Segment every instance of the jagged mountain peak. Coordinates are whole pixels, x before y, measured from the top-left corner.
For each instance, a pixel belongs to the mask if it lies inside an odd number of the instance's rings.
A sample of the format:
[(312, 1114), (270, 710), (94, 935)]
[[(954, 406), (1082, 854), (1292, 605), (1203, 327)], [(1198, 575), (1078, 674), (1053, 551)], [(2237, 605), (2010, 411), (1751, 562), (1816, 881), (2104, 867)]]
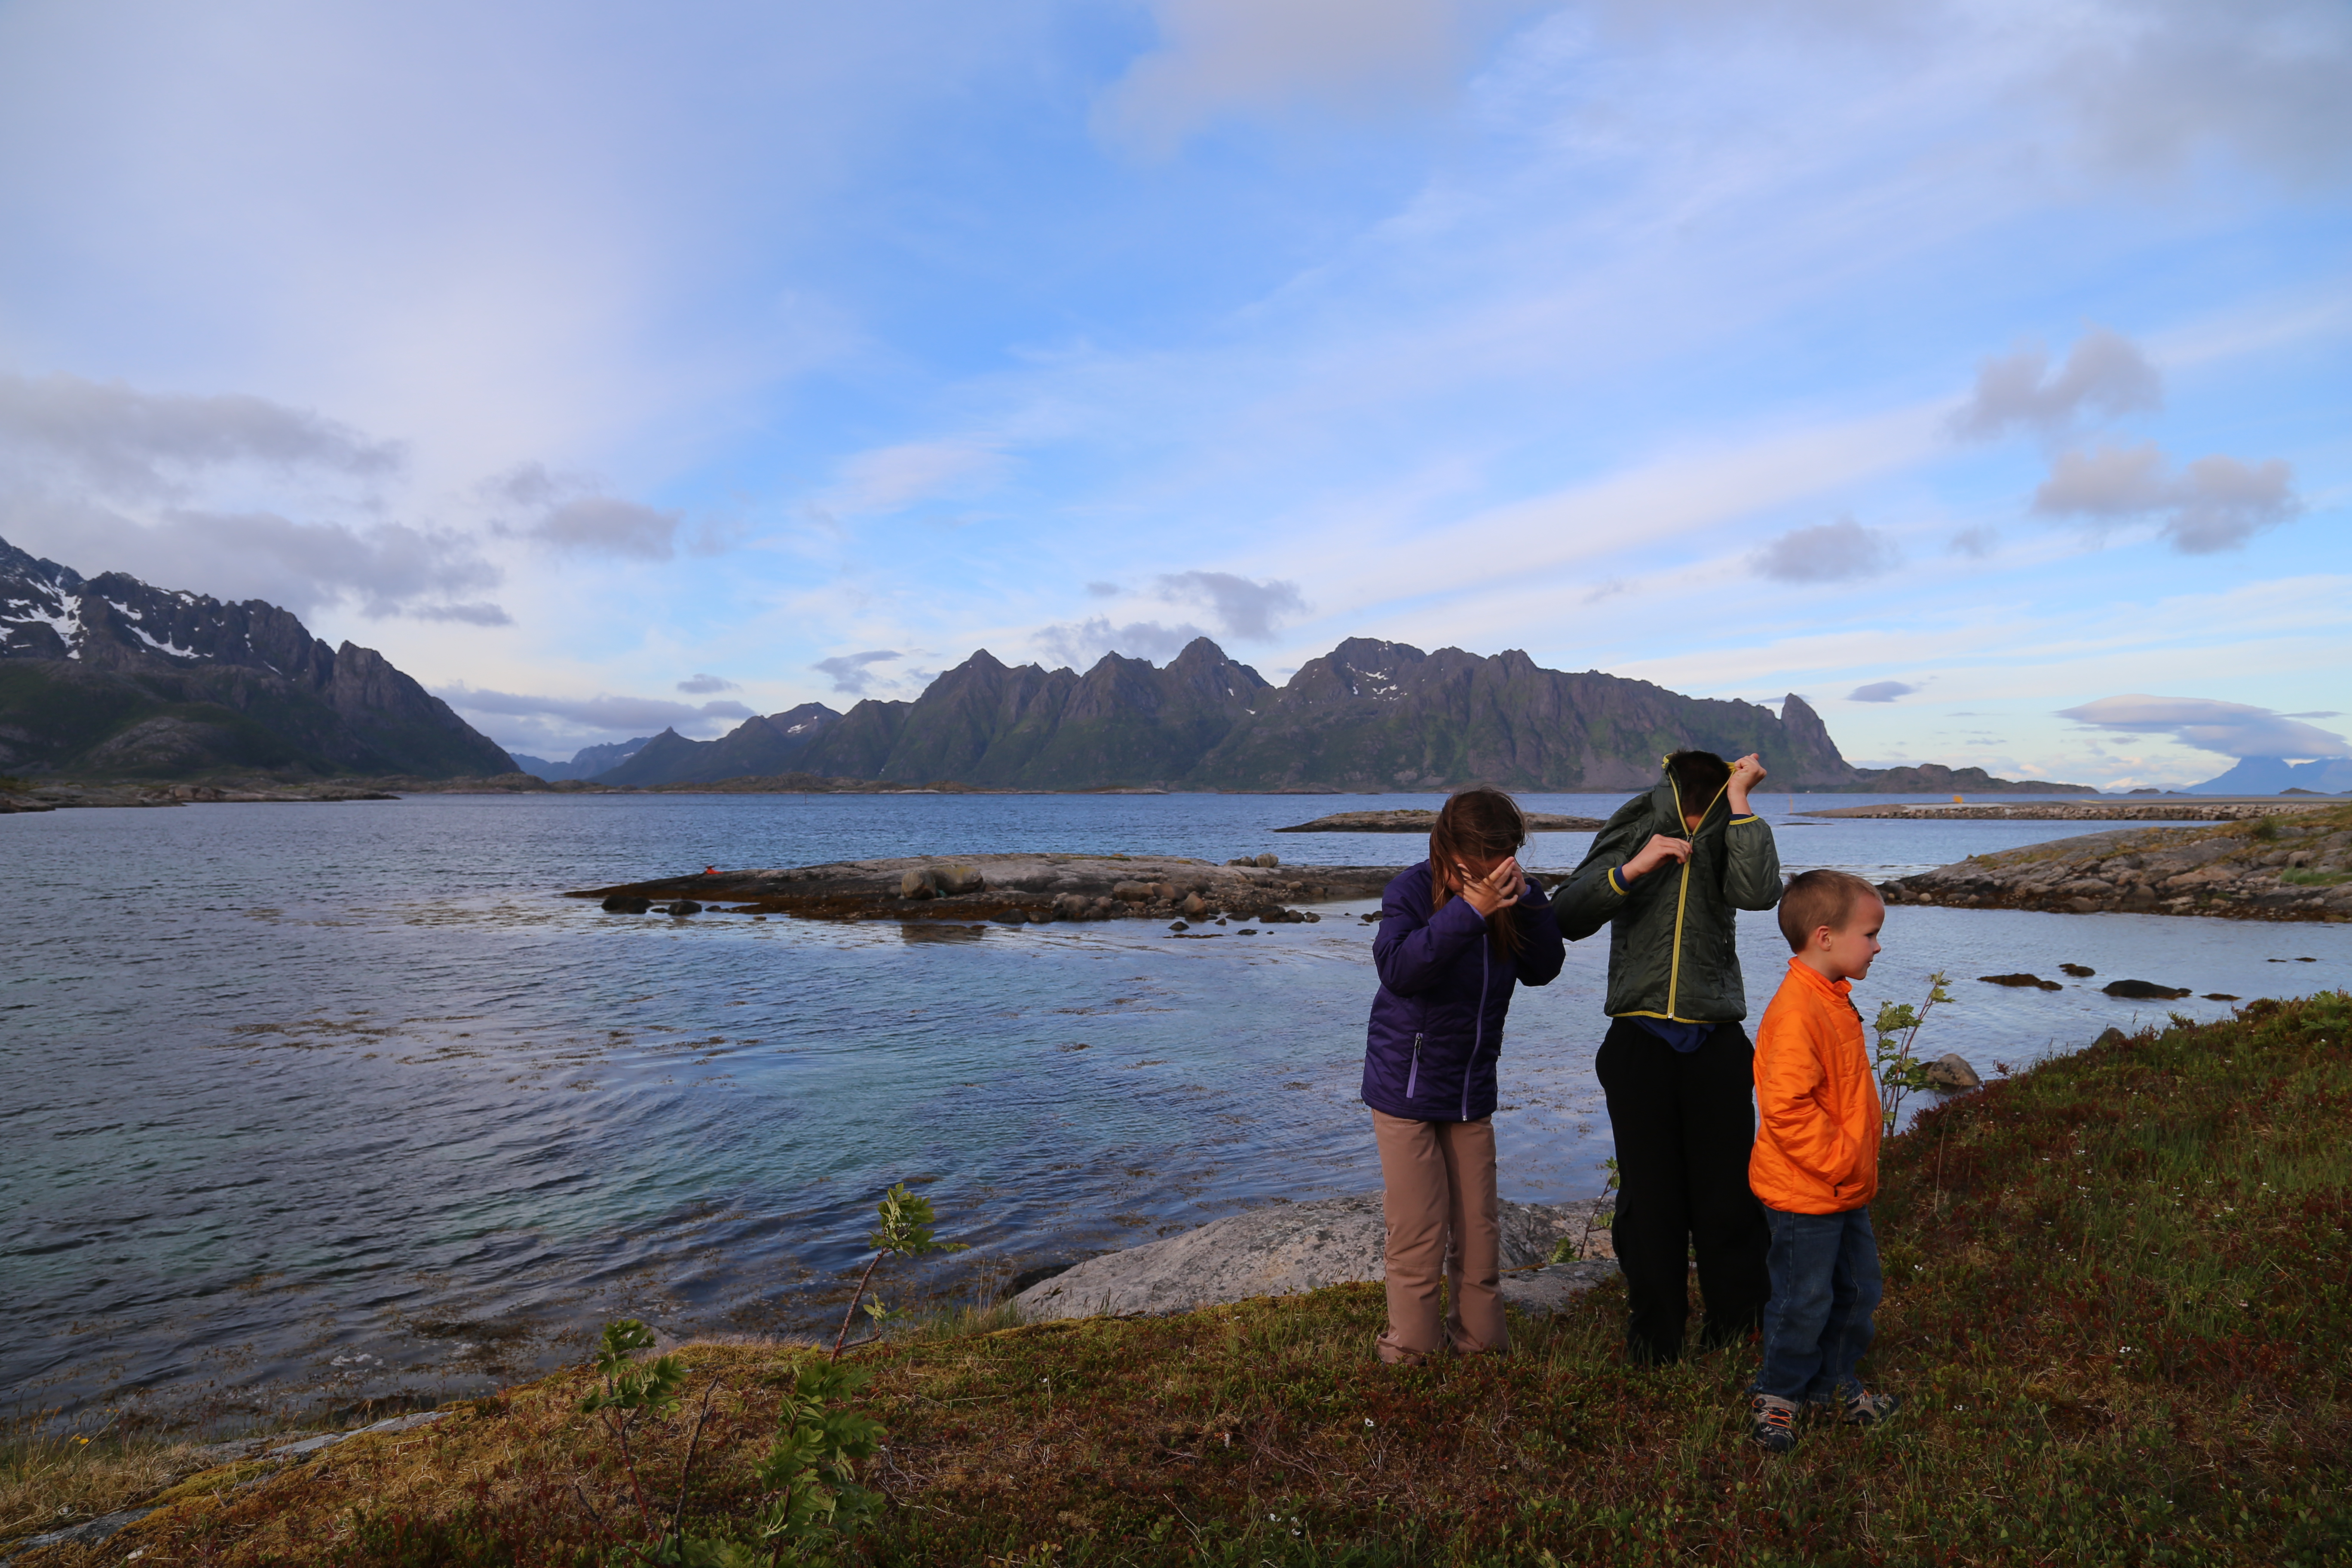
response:
[(89, 578), (0, 541), (0, 668), (10, 672), (0, 698), (0, 770), (173, 776), (230, 768), (331, 773), (483, 774), (513, 771), (508, 755), (376, 651), (347, 641), (331, 649), (289, 612), (259, 600), (230, 603), (189, 591), (158, 588), (119, 570)]

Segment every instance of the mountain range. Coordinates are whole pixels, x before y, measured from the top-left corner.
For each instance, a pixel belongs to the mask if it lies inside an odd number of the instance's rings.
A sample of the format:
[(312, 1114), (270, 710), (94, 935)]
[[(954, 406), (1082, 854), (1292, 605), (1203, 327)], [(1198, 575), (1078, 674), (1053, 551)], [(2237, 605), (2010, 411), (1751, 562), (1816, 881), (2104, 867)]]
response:
[(938, 678), (914, 700), (864, 700), (842, 714), (816, 702), (748, 721), (720, 740), (697, 742), (666, 730), (594, 783), (643, 786), (712, 783), (739, 775), (798, 773), (844, 779), (1054, 790), (1116, 788), (1262, 791), (1433, 791), (1475, 779), (1522, 790), (1571, 793), (1639, 788), (1654, 780), (1661, 755), (1684, 747), (1762, 755), (1776, 784), (1813, 791), (2087, 791), (2089, 786), (1998, 781), (1975, 769), (1858, 770), (1844, 761), (1816, 710), (1792, 693), (1775, 710), (1740, 700), (1695, 699), (1625, 677), (1541, 669), (1522, 651), (1486, 656), (1356, 637), (1305, 665), (1279, 689), (1203, 637), (1164, 667), (1111, 653), (1086, 672), (1004, 664), (983, 649)]
[(0, 541), (0, 772), (174, 777), (237, 769), (313, 775), (363, 774), (445, 778), (514, 772), (508, 753), (375, 651), (346, 641), (331, 649), (289, 612), (257, 599), (234, 604), (191, 593), (160, 590), (119, 572), (89, 578)]
[(2269, 795), (2294, 789), (2321, 794), (2352, 793), (2352, 757), (2322, 758), (2300, 763), (2268, 757), (2241, 758), (2230, 770), (2207, 781), (2184, 786), (2182, 793), (2196, 795)]
[(1003, 663), (983, 648), (936, 679), (913, 700), (863, 700), (843, 713), (819, 702), (747, 721), (718, 741), (691, 741), (675, 732), (583, 750), (567, 763), (513, 758), (375, 651), (346, 642), (331, 649), (282, 607), (155, 588), (119, 572), (90, 578), (0, 542), (0, 772), (184, 777), (231, 770), (455, 778), (516, 772), (640, 788), (793, 774), (913, 786), (937, 783), (1032, 790), (1436, 791), (1474, 779), (1528, 791), (1619, 791), (1650, 784), (1664, 752), (1685, 747), (1762, 755), (1778, 786), (1814, 791), (2051, 791), (2088, 787), (1992, 780), (1977, 769), (1857, 770), (1843, 759), (1817, 712), (1793, 693), (1779, 705), (1685, 696), (1643, 680), (1541, 668), (1519, 650), (1487, 656), (1351, 637), (1276, 686), (1202, 637), (1165, 666), (1111, 653), (1086, 671)]

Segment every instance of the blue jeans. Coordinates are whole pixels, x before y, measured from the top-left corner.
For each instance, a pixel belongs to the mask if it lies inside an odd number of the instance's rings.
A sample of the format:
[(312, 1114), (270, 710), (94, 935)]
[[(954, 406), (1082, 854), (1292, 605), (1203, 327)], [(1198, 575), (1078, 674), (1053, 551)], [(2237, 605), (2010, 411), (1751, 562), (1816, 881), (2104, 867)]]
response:
[(1767, 1257), (1771, 1292), (1762, 1318), (1763, 1359), (1751, 1390), (1790, 1401), (1827, 1403), (1862, 1388), (1855, 1368), (1874, 1338), (1873, 1314), (1883, 1295), (1876, 1242), (1866, 1207), (1839, 1214), (1811, 1215), (1767, 1207), (1763, 1209), (1771, 1233)]

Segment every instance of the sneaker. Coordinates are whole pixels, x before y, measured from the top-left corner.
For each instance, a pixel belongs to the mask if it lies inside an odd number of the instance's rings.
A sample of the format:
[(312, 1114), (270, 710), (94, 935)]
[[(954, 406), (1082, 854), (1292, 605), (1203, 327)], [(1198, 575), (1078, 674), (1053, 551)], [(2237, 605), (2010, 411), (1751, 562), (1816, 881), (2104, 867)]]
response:
[(1835, 1411), (1841, 1424), (1867, 1427), (1877, 1426), (1890, 1419), (1905, 1404), (1905, 1396), (1899, 1394), (1884, 1393), (1874, 1394), (1857, 1389), (1823, 1409)]
[(1749, 1408), (1748, 1436), (1751, 1442), (1769, 1452), (1784, 1453), (1790, 1451), (1797, 1443), (1794, 1421), (1798, 1407), (1790, 1401), (1759, 1394), (1752, 1397)]

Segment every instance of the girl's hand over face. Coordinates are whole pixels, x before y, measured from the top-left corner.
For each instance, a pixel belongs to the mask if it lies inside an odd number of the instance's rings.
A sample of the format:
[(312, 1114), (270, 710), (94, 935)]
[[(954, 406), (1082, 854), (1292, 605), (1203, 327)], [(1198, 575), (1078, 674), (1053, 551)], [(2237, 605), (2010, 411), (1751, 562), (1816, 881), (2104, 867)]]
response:
[(1462, 896), (1484, 917), (1491, 916), (1496, 910), (1507, 907), (1524, 896), (1528, 884), (1514, 857), (1506, 857), (1484, 878), (1475, 877), (1468, 867), (1457, 865), (1456, 871), (1462, 885)]

